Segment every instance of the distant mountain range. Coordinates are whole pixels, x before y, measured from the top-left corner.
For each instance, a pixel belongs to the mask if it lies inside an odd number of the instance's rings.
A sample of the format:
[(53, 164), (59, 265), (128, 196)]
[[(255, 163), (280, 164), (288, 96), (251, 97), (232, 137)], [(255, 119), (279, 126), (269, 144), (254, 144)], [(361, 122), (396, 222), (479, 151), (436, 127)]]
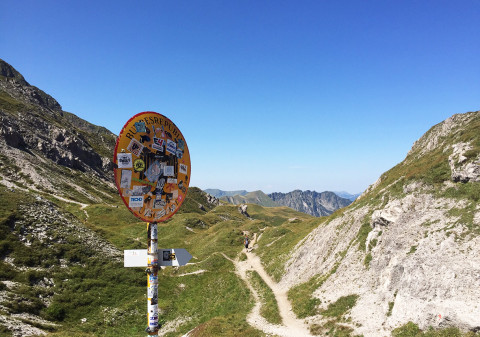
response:
[(225, 191), (218, 189), (205, 189), (204, 192), (209, 194), (217, 198), (220, 198), (224, 196), (233, 196), (238, 195), (243, 196), (247, 194), (248, 193), (246, 190), (230, 191)]
[(252, 203), (267, 207), (286, 206), (296, 210), (302, 212), (315, 216), (324, 216), (332, 214), (336, 210), (349, 205), (359, 194), (353, 195), (346, 192), (340, 192), (348, 198), (342, 197), (333, 192), (326, 191), (321, 193), (314, 191), (303, 191), (297, 190), (287, 193), (275, 192), (268, 195), (261, 191), (248, 192), (244, 190), (236, 191), (225, 191), (217, 189), (207, 189), (203, 191), (208, 193), (224, 201), (234, 204)]
[(340, 197), (333, 192), (326, 191), (321, 193), (314, 191), (306, 191), (296, 190), (288, 193), (275, 192), (268, 195), (276, 204), (289, 207), (301, 212), (316, 216), (324, 216), (332, 214), (336, 210), (347, 206), (351, 204), (351, 200)]
[(358, 198), (362, 193), (351, 194), (347, 192), (343, 191), (335, 191), (332, 193), (334, 193), (339, 196), (343, 198), (351, 200), (352, 202)]
[(251, 203), (257, 204), (266, 207), (275, 207), (279, 205), (272, 200), (268, 195), (261, 191), (252, 191), (254, 192), (249, 192), (244, 195), (223, 196), (219, 199), (236, 205), (240, 204)]

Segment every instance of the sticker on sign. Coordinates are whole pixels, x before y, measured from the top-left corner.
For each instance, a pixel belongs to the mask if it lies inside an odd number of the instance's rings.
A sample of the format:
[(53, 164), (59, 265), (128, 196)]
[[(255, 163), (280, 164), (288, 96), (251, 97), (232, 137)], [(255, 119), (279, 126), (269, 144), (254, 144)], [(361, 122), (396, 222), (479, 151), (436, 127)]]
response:
[(131, 208), (138, 207), (143, 207), (144, 199), (144, 197), (142, 196), (130, 196), (129, 203), (129, 207), (133, 207)]

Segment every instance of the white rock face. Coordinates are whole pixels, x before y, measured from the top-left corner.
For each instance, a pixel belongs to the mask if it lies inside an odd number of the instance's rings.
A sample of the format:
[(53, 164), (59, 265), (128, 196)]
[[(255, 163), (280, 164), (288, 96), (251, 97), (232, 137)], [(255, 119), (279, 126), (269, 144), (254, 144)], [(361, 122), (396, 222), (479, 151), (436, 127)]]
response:
[(449, 157), (449, 164), (452, 172), (451, 176), (453, 181), (458, 182), (458, 181), (466, 183), (470, 181), (475, 182), (480, 181), (480, 158), (476, 158), (472, 161), (469, 161), (467, 157), (463, 155), (468, 151), (472, 149), (472, 146), (468, 143), (457, 143), (452, 146), (453, 152)]
[[(400, 199), (393, 199), (384, 206), (373, 210), (367, 206), (346, 211), (344, 215), (315, 230), (295, 249), (286, 267), (286, 273), (281, 282), (286, 288), (307, 281), (316, 274), (326, 274), (331, 271), (336, 262), (341, 262), (336, 271), (314, 294), (322, 301), (321, 307), (325, 308), (340, 297), (355, 294), (360, 296), (350, 314), (355, 327), (355, 333), (374, 337), (387, 336), (394, 328), (412, 321), (424, 328), (431, 326), (435, 328), (453, 325), (465, 330), (480, 326), (480, 238), (469, 234), (462, 238), (467, 229), (458, 217), (449, 216), (451, 208), (465, 208), (468, 202), (439, 198), (418, 190)], [(373, 228), (366, 240), (366, 245), (372, 256), (369, 268), (364, 265), (365, 252), (357, 249), (359, 243), (354, 241), (361, 226), (367, 221)], [(393, 309), (388, 316), (389, 302), (393, 302)], [(369, 247), (374, 238), (378, 241), (375, 247)], [(311, 318), (312, 322), (321, 321), (321, 316)], [(339, 253), (348, 249), (343, 260)], [(475, 221), (479, 218), (477, 210)]]

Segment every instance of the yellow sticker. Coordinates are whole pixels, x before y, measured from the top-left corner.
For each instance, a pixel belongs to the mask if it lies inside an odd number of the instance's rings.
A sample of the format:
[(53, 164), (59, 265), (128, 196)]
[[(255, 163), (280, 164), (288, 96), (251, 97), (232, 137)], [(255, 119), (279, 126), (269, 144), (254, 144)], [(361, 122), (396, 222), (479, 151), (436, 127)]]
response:
[(135, 160), (133, 166), (135, 172), (141, 172), (145, 170), (145, 162), (141, 159), (139, 158)]
[(127, 208), (137, 217), (146, 222), (162, 222), (168, 219), (176, 213), (185, 199), (189, 187), (191, 167), (189, 151), (184, 137), (176, 125), (168, 118), (156, 112), (141, 112), (130, 119), (122, 129), (118, 138), (114, 153), (114, 167), (115, 182), (120, 195)]

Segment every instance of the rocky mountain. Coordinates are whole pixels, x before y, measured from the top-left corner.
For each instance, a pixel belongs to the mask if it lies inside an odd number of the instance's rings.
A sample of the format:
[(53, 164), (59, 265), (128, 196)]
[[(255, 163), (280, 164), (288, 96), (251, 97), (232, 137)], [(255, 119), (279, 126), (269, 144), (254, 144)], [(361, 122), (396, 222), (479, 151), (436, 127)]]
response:
[[(385, 173), (351, 205), (327, 218), (292, 250), (285, 264), (280, 283), (284, 287), (290, 289), (289, 296), (292, 300), (299, 299), (294, 307), (295, 312), (309, 321), (320, 334), (339, 332), (347, 329), (353, 334), (376, 337), (389, 335), (393, 329), (397, 336), (417, 335), (415, 331), (453, 327), (473, 333), (480, 330), (480, 176), (480, 111), (456, 115), (433, 127), (414, 144), (404, 161)], [(333, 320), (329, 314), (330, 308), (340, 306), (346, 309)], [(460, 334), (451, 330), (444, 335), (452, 336)]]
[(274, 192), (268, 195), (277, 205), (286, 206), (305, 213), (315, 216), (324, 216), (332, 214), (336, 210), (349, 205), (352, 201), (340, 197), (334, 193), (326, 191), (319, 193), (315, 191), (304, 191), (297, 190), (287, 193)]
[(224, 196), (219, 199), (230, 203), (236, 205), (250, 203), (257, 204), (266, 207), (273, 207), (278, 206), (270, 197), (263, 192), (259, 190), (260, 191), (255, 191), (246, 193), (245, 195), (241, 195), (237, 194), (232, 196)]
[(216, 189), (206, 189), (205, 192), (222, 200), (235, 205), (250, 203), (257, 204), (266, 207), (286, 206), (301, 212), (315, 216), (324, 216), (329, 215), (338, 209), (349, 205), (353, 200), (343, 198), (332, 192), (323, 192), (319, 193), (314, 191), (303, 191), (297, 190), (287, 193), (275, 192), (268, 195), (261, 191), (248, 192), (244, 190), (236, 191), (224, 191)]
[(246, 190), (230, 191), (225, 191), (218, 189), (205, 189), (204, 192), (209, 194), (217, 198), (220, 198), (224, 196), (232, 196), (239, 195), (243, 196), (247, 194), (248, 193)]
[[(6, 185), (13, 187), (26, 188), (43, 191), (80, 202), (89, 202), (102, 200), (106, 195), (99, 194), (98, 190), (114, 191), (111, 156), (113, 152), (116, 136), (104, 128), (93, 125), (68, 112), (63, 111), (56, 100), (36, 87), (29, 84), (20, 73), (4, 61), (0, 59), (0, 153), (3, 168), (0, 175)], [(74, 184), (70, 178), (72, 174), (76, 176)]]

